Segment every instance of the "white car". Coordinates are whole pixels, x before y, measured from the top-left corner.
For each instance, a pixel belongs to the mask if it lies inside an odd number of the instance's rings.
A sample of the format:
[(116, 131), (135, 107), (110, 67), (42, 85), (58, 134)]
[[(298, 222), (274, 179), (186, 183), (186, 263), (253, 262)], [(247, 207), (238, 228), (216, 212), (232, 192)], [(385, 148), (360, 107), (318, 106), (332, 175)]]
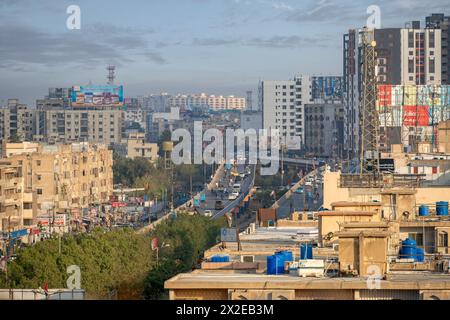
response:
[(305, 186), (312, 186), (312, 182), (310, 181), (306, 181), (305, 184)]
[(204, 212), (204, 216), (207, 217), (212, 217), (213, 213), (211, 210), (205, 210)]
[(238, 198), (239, 194), (240, 193), (234, 192), (230, 194), (228, 198), (228, 200), (236, 200)]

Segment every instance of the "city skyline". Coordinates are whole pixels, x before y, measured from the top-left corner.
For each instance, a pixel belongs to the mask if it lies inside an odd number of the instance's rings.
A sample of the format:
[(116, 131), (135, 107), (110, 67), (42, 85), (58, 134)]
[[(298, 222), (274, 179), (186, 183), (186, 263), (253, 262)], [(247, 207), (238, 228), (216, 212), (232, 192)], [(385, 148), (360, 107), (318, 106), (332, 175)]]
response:
[[(373, 4), (380, 6), (382, 27), (401, 27), (407, 21), (424, 19), (425, 15), (442, 11), (444, 0), (425, 5), (418, 1), (362, 1), (356, 5), (348, 1), (323, 0), (316, 4), (312, 1), (233, 0), (229, 1), (191, 0), (158, 2), (134, 1), (127, 3), (99, 1), (42, 1), (38, 3), (27, 0), (16, 1), (2, 0), (0, 4), (0, 43), (0, 70), (0, 101), (4, 105), (8, 98), (17, 98), (33, 106), (36, 99), (45, 96), (48, 87), (67, 87), (86, 84), (91, 81), (98, 84), (106, 83), (106, 64), (117, 65), (117, 83), (124, 84), (126, 97), (161, 92), (209, 92), (226, 95), (232, 94), (243, 96), (246, 90), (255, 90), (260, 79), (284, 79), (297, 74), (342, 74), (342, 36), (348, 29), (362, 27), (368, 18), (367, 7)], [(81, 7), (81, 30), (67, 30), (67, 7), (73, 3)], [(338, 12), (344, 13), (336, 17), (329, 13)]]

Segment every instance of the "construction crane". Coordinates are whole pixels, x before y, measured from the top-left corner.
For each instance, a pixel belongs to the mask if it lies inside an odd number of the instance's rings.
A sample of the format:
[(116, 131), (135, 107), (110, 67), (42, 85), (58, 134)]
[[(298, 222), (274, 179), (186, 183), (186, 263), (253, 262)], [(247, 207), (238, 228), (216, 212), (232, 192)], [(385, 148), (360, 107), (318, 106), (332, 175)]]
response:
[(360, 121), (361, 125), (360, 170), (360, 176), (370, 173), (378, 178), (380, 172), (379, 163), (379, 119), (376, 107), (377, 95), (376, 53), (376, 42), (374, 39), (374, 29), (364, 28), (362, 32), (363, 56), (362, 92), (361, 103), (361, 116)]

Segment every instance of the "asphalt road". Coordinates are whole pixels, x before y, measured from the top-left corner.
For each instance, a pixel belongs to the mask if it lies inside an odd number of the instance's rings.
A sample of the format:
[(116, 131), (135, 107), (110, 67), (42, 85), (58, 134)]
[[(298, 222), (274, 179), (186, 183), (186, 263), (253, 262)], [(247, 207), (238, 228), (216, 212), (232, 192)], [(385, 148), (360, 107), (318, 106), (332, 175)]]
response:
[[(303, 193), (299, 194), (294, 192), (289, 199), (284, 199), (279, 203), (279, 207), (277, 211), (278, 218), (285, 218), (289, 216), (292, 212), (299, 211), (304, 211), (306, 202), (308, 205), (308, 209), (313, 211), (317, 211), (321, 207), (323, 203), (323, 184), (316, 181), (316, 186), (314, 189), (314, 183), (312, 189), (311, 187), (303, 186)], [(312, 197), (308, 199), (307, 192), (309, 188), (312, 193)]]

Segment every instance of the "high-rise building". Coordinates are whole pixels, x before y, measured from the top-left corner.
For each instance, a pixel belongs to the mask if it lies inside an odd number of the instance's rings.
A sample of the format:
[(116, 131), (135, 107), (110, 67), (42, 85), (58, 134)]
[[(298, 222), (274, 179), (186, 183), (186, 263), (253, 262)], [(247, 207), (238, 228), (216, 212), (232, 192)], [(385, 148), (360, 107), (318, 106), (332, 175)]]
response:
[(263, 116), (263, 128), (269, 130), (278, 129), (281, 137), (281, 141), (287, 143), (288, 139), (292, 140), (298, 138), (302, 145), (305, 143), (304, 116), (304, 105), (312, 101), (312, 78), (308, 76), (296, 76), (293, 80), (281, 81), (261, 81), (259, 91), (259, 97), (261, 109)]
[(434, 14), (426, 17), (426, 28), (433, 29), (441, 29), (441, 59), (442, 63), (441, 67), (442, 73), (442, 84), (446, 85), (450, 84), (450, 30), (450, 16), (446, 16), (442, 13), (438, 14)]
[[(376, 45), (377, 82), (381, 84), (398, 85), (441, 85), (441, 29), (424, 29), (420, 27), (420, 22), (414, 21), (404, 28), (393, 28), (375, 29), (374, 34)], [(363, 51), (361, 34), (361, 30), (352, 29), (344, 35), (343, 44), (344, 55), (343, 68), (343, 102), (346, 115), (345, 126), (345, 142), (346, 154), (350, 157), (354, 157), (358, 154), (360, 129), (360, 102), (362, 90)]]

